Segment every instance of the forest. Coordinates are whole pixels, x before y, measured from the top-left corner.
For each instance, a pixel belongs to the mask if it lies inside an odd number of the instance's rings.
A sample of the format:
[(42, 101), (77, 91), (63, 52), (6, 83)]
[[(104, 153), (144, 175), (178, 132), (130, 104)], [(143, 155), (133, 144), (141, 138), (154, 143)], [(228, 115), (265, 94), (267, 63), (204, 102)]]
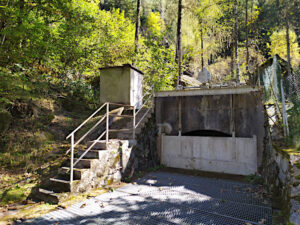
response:
[[(64, 136), (97, 108), (99, 99), (99, 68), (127, 64), (132, 64), (145, 73), (144, 78), (145, 88), (154, 85), (156, 91), (177, 89), (180, 76), (184, 73), (197, 74), (205, 68), (212, 74), (212, 84), (222, 84), (227, 83), (255, 85), (253, 81), (259, 66), (276, 54), (287, 63), (287, 73), (293, 73), (299, 83), (300, 75), (300, 0), (121, 0), (0, 0), (0, 182), (0, 195), (1, 205), (25, 200), (29, 189), (38, 182), (42, 171), (48, 171), (50, 166), (55, 166), (60, 159), (55, 153), (61, 153), (65, 148)], [(300, 128), (299, 101), (297, 108), (292, 111), (291, 136), (291, 147), (298, 146)], [(16, 183), (23, 183), (16, 188)]]

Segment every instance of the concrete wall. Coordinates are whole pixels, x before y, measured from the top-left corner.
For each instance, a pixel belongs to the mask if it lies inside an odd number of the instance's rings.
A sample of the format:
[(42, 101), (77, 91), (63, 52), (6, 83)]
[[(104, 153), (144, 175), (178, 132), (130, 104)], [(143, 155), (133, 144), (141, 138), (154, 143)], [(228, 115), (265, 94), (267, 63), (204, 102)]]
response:
[(118, 68), (113, 68), (101, 69), (100, 80), (100, 103), (111, 102), (129, 104), (130, 102), (130, 67), (116, 67)]
[(213, 172), (241, 175), (247, 175), (257, 173), (257, 171), (256, 137), (250, 138), (239, 138), (217, 137), (200, 137), (178, 136), (168, 136), (162, 135), (162, 147), (161, 160), (162, 164), (168, 167), (199, 170)]
[(101, 69), (100, 80), (100, 102), (103, 103), (107, 102), (120, 103), (130, 105), (136, 105), (138, 108), (141, 103), (141, 97), (143, 92), (142, 81), (142, 74), (134, 69), (128, 65), (125, 66), (106, 68)]
[(265, 118), (264, 115), (264, 107), (261, 100), (263, 93), (255, 89), (244, 89), (240, 88), (224, 89), (220, 88), (219, 90), (209, 89), (205, 90), (177, 91), (156, 93), (155, 103), (156, 111), (156, 120), (158, 125), (165, 124), (169, 126), (171, 131), (166, 133), (169, 135), (178, 135), (180, 129), (183, 134), (194, 131), (203, 130), (211, 130), (220, 132), (231, 135), (234, 133), (236, 137), (252, 138), (254, 134), (257, 138), (257, 153), (258, 167), (262, 162)]

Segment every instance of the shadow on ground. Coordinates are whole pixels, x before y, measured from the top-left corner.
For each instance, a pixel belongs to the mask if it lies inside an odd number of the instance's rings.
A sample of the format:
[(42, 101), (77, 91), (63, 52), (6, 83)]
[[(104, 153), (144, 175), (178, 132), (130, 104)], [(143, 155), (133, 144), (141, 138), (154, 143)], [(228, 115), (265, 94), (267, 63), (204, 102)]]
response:
[(259, 224), (271, 224), (272, 216), (272, 210), (270, 206), (270, 200), (265, 197), (265, 192), (261, 187), (235, 181), (231, 181), (220, 179), (207, 178), (164, 172), (154, 172), (146, 175), (135, 182), (127, 185), (112, 192), (98, 196), (76, 204), (66, 209), (61, 209), (50, 213), (40, 218), (34, 220), (26, 221), (25, 224), (124, 224), (216, 224), (220, 225)]

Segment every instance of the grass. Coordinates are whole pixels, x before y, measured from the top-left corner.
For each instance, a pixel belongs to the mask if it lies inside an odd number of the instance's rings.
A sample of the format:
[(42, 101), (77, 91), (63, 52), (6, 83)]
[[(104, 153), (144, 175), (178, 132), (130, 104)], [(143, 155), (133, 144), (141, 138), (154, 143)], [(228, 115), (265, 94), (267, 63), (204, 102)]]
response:
[(300, 156), (300, 146), (297, 147), (291, 148), (280, 149), (282, 150), (280, 151), (282, 151), (290, 155), (295, 155)]
[(31, 189), (36, 186), (36, 183), (28, 183), (30, 184), (20, 185), (22, 186), (17, 185), (13, 188), (8, 190), (9, 191), (3, 191), (0, 198), (1, 198), (0, 206), (1, 206), (14, 203), (20, 203), (25, 201), (30, 193), (31, 193)]
[(86, 200), (86, 199), (98, 196), (116, 188), (121, 187), (125, 185), (124, 183), (120, 183), (118, 184), (114, 184), (109, 186), (105, 188), (99, 188), (91, 190), (91, 191), (80, 194), (69, 194), (64, 197), (59, 204), (51, 204), (42, 202), (38, 203), (32, 203), (25, 205), (21, 208), (15, 213), (10, 215), (7, 215), (0, 219), (0, 221), (8, 223), (19, 219), (31, 219), (36, 218), (42, 215), (52, 211), (58, 208), (66, 208), (76, 203)]
[(0, 174), (0, 178), (1, 182), (0, 187), (0, 205), (1, 207), (10, 205), (11, 204), (20, 204), (24, 202), (27, 198), (31, 192), (32, 188), (36, 186), (38, 178), (36, 174), (7, 174), (3, 173), (5, 174)]

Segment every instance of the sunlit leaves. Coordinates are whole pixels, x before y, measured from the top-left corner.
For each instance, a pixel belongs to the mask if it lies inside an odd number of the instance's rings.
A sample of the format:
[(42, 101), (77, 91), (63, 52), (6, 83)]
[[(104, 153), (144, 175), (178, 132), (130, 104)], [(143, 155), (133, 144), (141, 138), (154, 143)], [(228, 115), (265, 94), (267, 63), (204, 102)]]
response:
[[(279, 30), (281, 31), (276, 31), (271, 35), (270, 40), (271, 44), (267, 46), (271, 49), (271, 55), (277, 54), (284, 59), (287, 60), (287, 52), (286, 35), (286, 31), (284, 30)], [(300, 60), (299, 47), (297, 41), (297, 36), (294, 31), (290, 30), (289, 34), (290, 38), (291, 60), (293, 66), (299, 66), (300, 64)]]

